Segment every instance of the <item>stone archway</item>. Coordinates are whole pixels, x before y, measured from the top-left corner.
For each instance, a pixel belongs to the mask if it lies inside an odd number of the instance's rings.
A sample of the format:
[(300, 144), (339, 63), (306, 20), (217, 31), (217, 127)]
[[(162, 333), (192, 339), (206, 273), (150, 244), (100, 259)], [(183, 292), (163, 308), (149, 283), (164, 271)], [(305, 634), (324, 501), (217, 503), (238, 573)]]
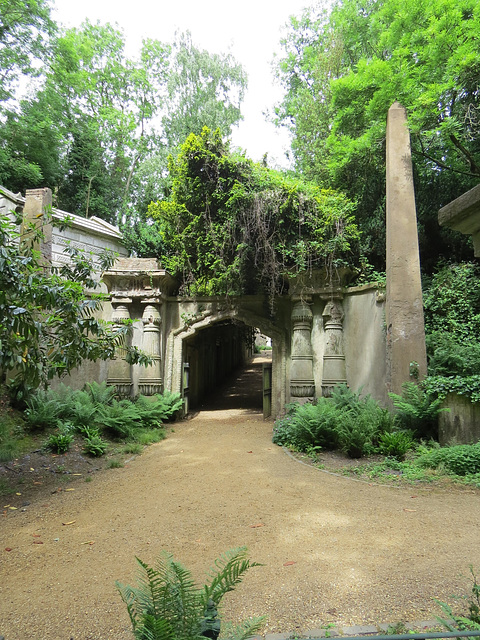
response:
[(241, 308), (230, 308), (217, 311), (204, 311), (196, 318), (170, 333), (167, 339), (165, 369), (165, 387), (180, 393), (182, 389), (183, 365), (183, 360), (186, 342), (204, 330), (229, 321), (242, 324), (248, 327), (257, 328), (263, 333), (272, 338), (272, 416), (277, 416), (281, 413), (287, 400), (286, 360), (287, 342), (286, 331), (278, 327), (270, 320), (257, 313)]

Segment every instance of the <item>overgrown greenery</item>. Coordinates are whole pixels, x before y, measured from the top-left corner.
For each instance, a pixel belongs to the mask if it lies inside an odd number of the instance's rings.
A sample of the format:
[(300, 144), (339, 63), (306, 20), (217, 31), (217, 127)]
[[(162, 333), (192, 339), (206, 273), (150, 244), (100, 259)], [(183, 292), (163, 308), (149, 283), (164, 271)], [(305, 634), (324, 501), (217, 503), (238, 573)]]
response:
[(67, 450), (72, 442), (74, 433), (80, 435), (83, 439), (84, 451), (93, 456), (102, 456), (108, 448), (107, 440), (137, 442), (144, 445), (161, 440), (165, 437), (163, 425), (172, 419), (182, 406), (180, 394), (171, 393), (159, 394), (152, 398), (140, 396), (135, 403), (127, 399), (117, 400), (114, 396), (114, 390), (105, 383), (99, 384), (94, 382), (86, 385), (84, 389), (75, 391), (62, 385), (56, 390), (51, 389), (41, 390), (29, 397), (24, 415), (27, 427), (34, 432), (51, 431), (45, 445), (49, 449), (60, 453)]
[[(69, 262), (60, 268), (46, 267), (36, 246), (42, 237), (42, 226), (24, 225), (19, 232), (14, 222), (0, 213), (0, 370), (5, 374), (13, 395), (17, 401), (23, 402), (31, 390), (47, 384), (52, 378), (66, 375), (85, 360), (111, 359), (119, 345), (123, 345), (129, 326), (120, 327), (95, 318), (95, 313), (100, 309), (104, 296), (94, 291), (97, 285), (95, 275), (97, 268), (106, 269), (112, 262), (114, 256), (107, 254), (101, 255), (99, 268), (93, 262), (92, 257), (72, 247), (67, 247)], [(135, 348), (127, 347), (127, 357), (130, 362), (148, 363), (150, 359)], [(51, 223), (47, 212), (42, 224)]]
[(474, 402), (480, 401), (480, 347), (478, 340), (480, 325), (480, 271), (477, 264), (470, 262), (455, 264), (441, 264), (438, 270), (430, 277), (424, 277), (424, 298), (426, 339), (428, 363), (428, 376), (422, 385), (427, 393), (443, 400), (449, 392), (469, 397)]
[(360, 393), (354, 393), (345, 385), (340, 385), (333, 390), (331, 398), (320, 397), (316, 403), (299, 405), (295, 404), (289, 405), (287, 415), (274, 424), (273, 442), (280, 445), (292, 447), (299, 451), (313, 452), (312, 451), (340, 449), (350, 457), (355, 458), (373, 453), (378, 447), (380, 438), (384, 433), (394, 431), (394, 419), (386, 409), (382, 409), (371, 396), (360, 397)]
[(354, 205), (340, 193), (321, 189), (249, 161), (243, 156), (231, 153), (219, 130), (214, 131), (204, 128), (200, 135), (190, 134), (176, 159), (170, 158), (169, 165), (172, 187), (169, 197), (151, 204), (148, 211), (161, 231), (163, 247), (162, 260), (166, 269), (182, 280), (182, 293), (199, 294), (248, 294), (266, 292), (270, 297), (285, 290), (285, 278), (313, 268), (326, 269), (330, 273), (338, 266), (354, 266), (358, 258), (358, 231), (352, 217)]
[[(251, 568), (260, 565), (248, 559), (245, 546), (227, 552), (218, 558), (209, 573), (207, 583), (202, 587), (198, 587), (193, 580), (191, 572), (169, 554), (163, 553), (152, 568), (137, 558), (138, 568), (137, 586), (130, 586), (116, 583), (121, 596), (127, 607), (131, 622), (134, 636), (137, 640), (200, 640), (205, 637), (215, 637), (211, 631), (219, 631), (220, 621), (217, 615), (217, 610), (225, 594), (233, 590), (242, 580), (245, 573)], [(259, 631), (263, 624), (263, 618), (246, 621), (230, 633), (221, 635), (225, 639), (245, 640)]]
[(292, 17), (283, 41), (284, 54), (278, 59), (277, 69), (285, 94), (276, 111), (277, 121), (292, 132), (292, 150), (297, 170), (320, 185), (339, 189), (358, 202), (357, 221), (363, 233), (363, 252), (377, 269), (383, 269), (385, 252), (385, 135), (387, 111), (396, 100), (406, 108), (411, 132), (422, 267), (427, 273), (434, 269), (440, 254), (450, 260), (468, 259), (471, 254), (467, 240), (459, 234), (439, 227), (437, 221), (438, 209), (477, 184), (480, 173), (478, 101), (478, 75), (480, 56), (476, 38), (480, 27), (480, 12), (477, 0), (404, 0), (367, 1), (339, 0), (333, 3), (315, 2), (299, 16)]

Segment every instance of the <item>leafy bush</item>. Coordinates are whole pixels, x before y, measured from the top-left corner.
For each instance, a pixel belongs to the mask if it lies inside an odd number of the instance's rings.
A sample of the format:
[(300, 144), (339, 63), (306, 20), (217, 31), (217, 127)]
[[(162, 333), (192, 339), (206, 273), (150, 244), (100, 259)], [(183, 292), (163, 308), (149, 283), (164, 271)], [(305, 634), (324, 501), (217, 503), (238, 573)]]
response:
[(392, 457), (400, 461), (404, 459), (407, 452), (415, 447), (415, 441), (411, 431), (394, 431), (392, 432), (385, 432), (380, 435), (378, 445), (379, 452), (385, 456)]
[(26, 403), (26, 408), (24, 413), (24, 417), (29, 428), (35, 430), (42, 430), (55, 426), (62, 412), (63, 406), (51, 391), (43, 391), (39, 390), (36, 394), (30, 396)]
[(331, 398), (320, 398), (315, 404), (289, 405), (289, 413), (275, 423), (273, 441), (279, 445), (290, 446), (300, 451), (307, 451), (320, 448), (329, 449), (340, 448), (351, 457), (358, 457), (373, 452), (381, 433), (392, 430), (393, 426), (393, 418), (388, 410), (381, 408), (371, 396), (361, 397), (359, 393), (352, 392), (346, 385), (340, 385), (334, 389)]
[(106, 405), (111, 404), (115, 396), (116, 392), (115, 387), (107, 385), (106, 380), (101, 383), (94, 381), (90, 383), (86, 383), (84, 387), (84, 391), (89, 395), (94, 405)]
[(319, 447), (327, 449), (334, 449), (338, 446), (337, 421), (338, 417), (336, 409), (331, 400), (322, 397), (316, 404), (290, 405), (289, 412), (285, 417), (276, 421), (274, 429), (273, 442), (282, 446), (290, 446), (300, 451), (306, 451), (314, 447)]
[(94, 428), (84, 428), (83, 432), (84, 438), (84, 444), (83, 448), (84, 452), (95, 457), (100, 457), (105, 454), (108, 448), (107, 444), (101, 437), (98, 429)]
[(58, 454), (64, 453), (68, 451), (74, 439), (72, 434), (67, 432), (61, 432), (57, 433), (54, 433), (50, 435), (45, 444), (46, 448), (51, 451)]
[(98, 407), (96, 415), (96, 423), (101, 429), (112, 437), (122, 439), (133, 438), (136, 429), (140, 427), (141, 423), (141, 419), (134, 403), (125, 399), (119, 401), (115, 400), (109, 405)]
[(393, 399), (393, 403), (396, 408), (396, 419), (403, 429), (411, 430), (417, 438), (438, 438), (438, 414), (445, 409), (441, 408), (441, 400), (434, 397), (425, 391), (423, 387), (413, 382), (407, 382), (402, 385), (402, 395), (391, 393), (388, 395)]
[(462, 476), (480, 473), (480, 442), (472, 445), (459, 445), (432, 449), (421, 454), (416, 462), (421, 466), (434, 469), (441, 467), (454, 474)]
[(157, 428), (170, 419), (182, 406), (182, 402), (181, 395), (177, 393), (165, 392), (162, 394), (158, 394), (154, 397), (139, 396), (135, 404), (136, 409), (139, 416), (144, 427), (151, 428)]
[[(127, 607), (132, 625), (134, 636), (137, 640), (201, 640), (203, 632), (207, 637), (212, 637), (211, 632), (220, 625), (216, 610), (225, 594), (233, 590), (242, 580), (243, 576), (248, 569), (259, 565), (247, 559), (245, 546), (223, 554), (215, 562), (215, 566), (210, 570), (207, 583), (200, 589), (194, 582), (190, 571), (168, 554), (162, 554), (153, 568), (149, 566), (137, 558), (139, 569), (136, 587), (115, 583)], [(236, 633), (228, 636), (240, 640), (251, 637), (262, 627), (263, 619), (256, 618), (239, 627)]]

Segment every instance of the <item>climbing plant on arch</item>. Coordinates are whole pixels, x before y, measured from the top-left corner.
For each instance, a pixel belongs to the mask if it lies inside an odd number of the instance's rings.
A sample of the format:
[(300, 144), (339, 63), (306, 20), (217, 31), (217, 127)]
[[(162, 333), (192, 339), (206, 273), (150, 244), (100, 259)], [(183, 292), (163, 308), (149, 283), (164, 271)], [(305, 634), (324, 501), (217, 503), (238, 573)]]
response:
[(333, 268), (337, 266), (353, 266), (357, 263), (359, 233), (353, 218), (354, 204), (339, 192), (322, 189), (253, 162), (240, 154), (231, 152), (219, 132), (204, 128), (200, 136), (191, 134), (182, 146), (178, 156), (169, 160), (172, 188), (169, 198), (150, 204), (149, 215), (158, 222), (165, 249), (162, 256), (163, 266), (182, 281), (182, 293), (201, 295), (265, 293), (271, 297), (282, 292), (286, 277), (314, 268)]

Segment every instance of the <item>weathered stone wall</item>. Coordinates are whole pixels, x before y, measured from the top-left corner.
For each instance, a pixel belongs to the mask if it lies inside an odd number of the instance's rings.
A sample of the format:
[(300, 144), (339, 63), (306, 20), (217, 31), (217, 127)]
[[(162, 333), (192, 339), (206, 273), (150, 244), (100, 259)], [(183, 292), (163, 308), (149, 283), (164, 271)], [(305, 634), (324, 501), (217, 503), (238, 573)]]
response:
[(480, 404), (471, 402), (468, 398), (457, 394), (449, 393), (441, 406), (449, 411), (442, 411), (439, 415), (439, 441), (442, 446), (454, 444), (472, 444), (480, 441)]
[(343, 302), (345, 314), (344, 327), (347, 379), (349, 386), (354, 390), (362, 390), (362, 394), (369, 394), (385, 407), (388, 399), (385, 382), (386, 376), (386, 338), (385, 315), (385, 296), (382, 289), (373, 284), (350, 288)]

